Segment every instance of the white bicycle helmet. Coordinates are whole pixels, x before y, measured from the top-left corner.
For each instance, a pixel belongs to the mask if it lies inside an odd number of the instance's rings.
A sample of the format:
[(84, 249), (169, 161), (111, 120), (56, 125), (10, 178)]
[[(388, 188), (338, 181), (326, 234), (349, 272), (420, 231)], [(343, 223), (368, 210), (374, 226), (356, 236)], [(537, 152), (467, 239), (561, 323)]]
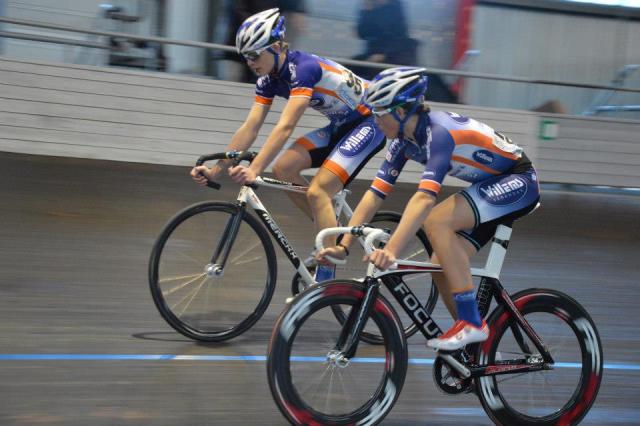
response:
[(372, 108), (388, 108), (420, 101), (424, 98), (424, 94), (427, 87), (427, 82), (426, 69), (413, 67), (398, 67), (385, 70), (380, 73), (373, 79), (368, 87), (364, 102)]
[(242, 55), (259, 52), (276, 42), (283, 39), (285, 33), (284, 16), (281, 16), (278, 8), (273, 8), (253, 15), (246, 19), (239, 28), (236, 34), (236, 50)]

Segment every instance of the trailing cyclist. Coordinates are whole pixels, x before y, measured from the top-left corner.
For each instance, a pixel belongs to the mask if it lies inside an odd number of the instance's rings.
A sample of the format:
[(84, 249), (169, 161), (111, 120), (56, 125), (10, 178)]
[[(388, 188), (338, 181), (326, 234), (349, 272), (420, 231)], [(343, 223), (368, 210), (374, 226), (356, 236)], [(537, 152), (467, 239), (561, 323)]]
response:
[[(227, 150), (246, 151), (254, 142), (276, 95), (285, 98), (287, 102), (279, 119), (256, 158), (248, 167), (238, 165), (227, 170), (233, 181), (240, 184), (252, 183), (275, 158), (291, 135), (300, 119), (309, 106), (325, 115), (330, 121), (329, 125), (310, 132), (301, 137), (278, 158), (273, 167), (273, 172), (280, 179), (306, 186), (307, 182), (300, 172), (310, 168), (320, 168), (312, 180), (307, 194), (287, 193), (293, 202), (314, 221), (317, 230), (337, 226), (331, 198), (351, 181), (370, 158), (383, 148), (385, 141), (384, 135), (376, 126), (370, 111), (361, 104), (367, 82), (337, 63), (305, 52), (290, 50), (284, 39), (285, 29), (283, 17), (276, 7), (247, 18), (237, 31), (236, 47), (251, 69), (260, 77), (257, 82), (255, 101), (244, 123), (235, 133)], [(191, 175), (201, 186), (214, 179), (232, 164), (224, 159), (210, 169), (205, 166), (192, 168)], [(318, 268), (316, 282), (332, 278), (333, 268)], [(327, 240), (327, 247), (336, 244)]]
[[(427, 87), (427, 77), (423, 68), (400, 67), (386, 70), (377, 75), (368, 87), (365, 102), (372, 109), (376, 122), (387, 138), (393, 139), (376, 177), (358, 205), (350, 222), (350, 227), (368, 222), (390, 192), (407, 160), (412, 159), (423, 164), (424, 168), (417, 191), (408, 202), (399, 225), (384, 248), (375, 251), (367, 258), (378, 268), (385, 269), (393, 264), (400, 251), (421, 225), (425, 230), (434, 250), (432, 262), (442, 264), (443, 274), (434, 274), (434, 279), (449, 311), (456, 320), (452, 328), (439, 337), (428, 341), (428, 346), (441, 350), (456, 350), (468, 344), (487, 340), (489, 332), (486, 322), (479, 316), (470, 269), (470, 257), (489, 241), (499, 224), (511, 224), (516, 218), (526, 215), (536, 207), (539, 199), (539, 190), (536, 172), (523, 150), (509, 139), (485, 124), (452, 112), (431, 111), (424, 101)], [(473, 184), (436, 205), (436, 198), (447, 174)], [(324, 256), (344, 257), (353, 237), (346, 234), (340, 245), (328, 248), (317, 254), (317, 261), (325, 263)]]

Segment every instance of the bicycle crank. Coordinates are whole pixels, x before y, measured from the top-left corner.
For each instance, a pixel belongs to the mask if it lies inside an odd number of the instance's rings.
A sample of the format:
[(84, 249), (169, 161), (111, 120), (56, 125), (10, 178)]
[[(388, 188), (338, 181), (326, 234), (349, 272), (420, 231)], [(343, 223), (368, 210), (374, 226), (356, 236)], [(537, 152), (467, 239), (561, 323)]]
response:
[(437, 357), (434, 362), (433, 369), (433, 378), (440, 390), (447, 394), (453, 395), (468, 392), (472, 390), (472, 378), (465, 378), (448, 364), (445, 360), (440, 357)]

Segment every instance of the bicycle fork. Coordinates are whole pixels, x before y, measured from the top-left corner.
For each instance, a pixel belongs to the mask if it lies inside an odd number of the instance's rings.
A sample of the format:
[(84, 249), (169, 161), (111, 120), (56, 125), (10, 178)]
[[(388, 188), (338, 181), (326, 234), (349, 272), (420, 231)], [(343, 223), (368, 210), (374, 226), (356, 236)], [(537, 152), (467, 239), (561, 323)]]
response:
[(329, 357), (333, 361), (339, 366), (346, 366), (349, 359), (355, 356), (361, 334), (369, 317), (379, 293), (379, 289), (380, 283), (378, 279), (370, 277), (365, 278), (365, 296), (360, 304), (352, 307), (350, 312), (344, 324), (337, 342), (332, 351), (330, 351)]
[(227, 221), (222, 236), (218, 242), (209, 264), (207, 265), (206, 270), (207, 275), (214, 277), (221, 277), (224, 273), (224, 268), (238, 233), (245, 211), (245, 203), (239, 203), (236, 205), (237, 211)]

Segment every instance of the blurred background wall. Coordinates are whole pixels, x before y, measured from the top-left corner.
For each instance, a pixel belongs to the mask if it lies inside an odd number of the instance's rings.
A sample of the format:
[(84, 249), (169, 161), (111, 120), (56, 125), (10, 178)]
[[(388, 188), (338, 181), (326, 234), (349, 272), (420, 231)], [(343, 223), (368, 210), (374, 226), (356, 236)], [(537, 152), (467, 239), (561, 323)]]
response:
[[(499, 2), (479, 1), (474, 9), (472, 21), (472, 47), (481, 51), (472, 68), (477, 71), (542, 79), (599, 84), (608, 84), (626, 64), (640, 64), (640, 14), (633, 10), (622, 11), (609, 8), (595, 9), (543, 10), (505, 5)], [(488, 81), (469, 79), (464, 98), (464, 102), (492, 106), (507, 106), (511, 108), (532, 109), (552, 99), (560, 100), (568, 113), (578, 114), (585, 110), (598, 92), (594, 90)], [(616, 103), (640, 103), (638, 94), (619, 94), (612, 101)], [(628, 87), (640, 87), (640, 72), (636, 72), (627, 81)]]
[[(76, 27), (170, 38), (231, 44), (238, 22), (256, 10), (277, 5), (287, 12), (288, 32), (294, 48), (332, 57), (376, 60), (367, 51), (367, 42), (360, 31), (361, 25), (376, 24), (384, 34), (403, 32), (396, 50), (416, 48), (410, 64), (443, 69), (456, 69), (537, 79), (609, 85), (628, 65), (640, 64), (640, 7), (602, 6), (557, 0), (367, 0), (275, 1), (241, 0), (116, 0), (109, 2), (97, 0), (0, 0), (0, 13), (8, 17), (60, 24)], [(111, 65), (143, 68), (239, 81), (250, 79), (242, 63), (232, 61), (234, 54), (195, 48), (129, 41), (53, 30), (3, 24), (5, 30), (18, 29), (27, 34), (48, 35), (106, 43), (112, 47), (108, 50), (14, 39), (2, 39), (3, 54), (18, 59), (34, 59), (90, 65)], [(434, 74), (431, 94), (439, 101), (507, 108), (528, 109), (543, 108), (551, 112), (586, 113), (603, 92), (591, 89), (524, 84), (469, 78), (463, 80)], [(399, 10), (400, 15), (389, 16), (394, 22), (377, 22), (362, 18), (364, 10), (385, 5)], [(614, 105), (639, 105), (640, 101), (638, 94), (615, 93), (606, 103)], [(640, 72), (628, 68), (624, 84), (629, 87), (640, 87)], [(599, 115), (639, 119), (639, 111), (598, 112)]]

